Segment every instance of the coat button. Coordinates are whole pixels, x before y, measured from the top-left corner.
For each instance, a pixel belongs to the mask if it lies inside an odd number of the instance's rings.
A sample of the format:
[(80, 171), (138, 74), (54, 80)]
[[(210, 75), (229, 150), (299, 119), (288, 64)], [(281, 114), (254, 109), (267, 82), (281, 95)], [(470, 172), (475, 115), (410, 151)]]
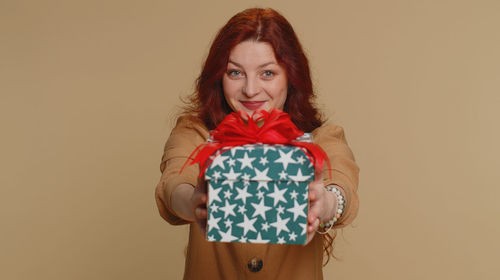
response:
[(252, 272), (257, 272), (261, 270), (263, 266), (263, 261), (261, 259), (257, 258), (252, 258), (248, 263), (248, 269)]

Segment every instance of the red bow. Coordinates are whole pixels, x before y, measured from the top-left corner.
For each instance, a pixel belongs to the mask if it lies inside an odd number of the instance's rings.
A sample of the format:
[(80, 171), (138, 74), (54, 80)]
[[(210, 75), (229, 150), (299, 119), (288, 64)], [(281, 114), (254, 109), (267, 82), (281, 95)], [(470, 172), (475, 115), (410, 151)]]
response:
[[(316, 171), (322, 170), (323, 166), (323, 161), (326, 160), (329, 168), (330, 177), (331, 179), (331, 166), (328, 157), (321, 147), (313, 143), (296, 141), (295, 139), (305, 134), (297, 128), (290, 118), (288, 114), (274, 108), (270, 113), (264, 110), (254, 112), (251, 117), (243, 111), (228, 114), (225, 118), (215, 129), (210, 132), (211, 137), (214, 142), (209, 142), (202, 144), (195, 149), (182, 168), (180, 172), (185, 168), (187, 164), (192, 165), (198, 163), (200, 165), (200, 178), (216, 156), (236, 146), (258, 143), (267, 144), (279, 144), (296, 146), (301, 148), (315, 167)], [(263, 123), (261, 127), (257, 125)], [(192, 158), (195, 153), (196, 158)], [(260, 116), (255, 118), (256, 114)]]

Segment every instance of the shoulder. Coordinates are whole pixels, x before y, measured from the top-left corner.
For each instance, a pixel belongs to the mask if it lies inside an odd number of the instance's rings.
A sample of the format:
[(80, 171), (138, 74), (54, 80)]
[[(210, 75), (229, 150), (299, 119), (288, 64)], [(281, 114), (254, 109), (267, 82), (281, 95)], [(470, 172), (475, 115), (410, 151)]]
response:
[(187, 156), (199, 145), (206, 141), (209, 135), (209, 131), (208, 130), (200, 119), (195, 116), (191, 115), (181, 115), (177, 120), (176, 126), (172, 130), (170, 135), (165, 145), (165, 153), (167, 157), (172, 156), (178, 156), (183, 155)]
[(208, 138), (209, 131), (204, 124), (201, 119), (194, 115), (185, 114), (178, 117), (176, 124), (171, 133), (171, 137), (179, 134), (187, 136), (192, 135), (197, 135), (204, 139)]
[(345, 142), (345, 136), (343, 127), (339, 126), (340, 125), (329, 124), (325, 124), (320, 127), (312, 131), (312, 137), (315, 142), (320, 142), (324, 140), (334, 140), (336, 139), (341, 140)]
[(165, 144), (160, 169), (163, 172), (167, 161), (174, 158), (187, 158), (196, 148), (196, 147), (205, 142), (209, 135), (209, 131), (208, 130), (200, 119), (193, 115), (181, 115), (177, 120), (175, 127), (172, 130), (168, 139)]
[(176, 128), (180, 127), (187, 128), (191, 128), (205, 130), (209, 131), (208, 130), (205, 126), (202, 120), (196, 116), (191, 114), (184, 114), (179, 116), (176, 122)]

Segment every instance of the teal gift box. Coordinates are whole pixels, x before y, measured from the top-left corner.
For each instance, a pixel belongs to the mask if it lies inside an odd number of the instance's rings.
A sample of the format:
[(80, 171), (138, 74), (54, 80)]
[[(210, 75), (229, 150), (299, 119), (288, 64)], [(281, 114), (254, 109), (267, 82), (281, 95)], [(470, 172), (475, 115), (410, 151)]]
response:
[[(207, 241), (218, 242), (260, 243), (281, 244), (305, 244), (308, 206), (308, 183), (314, 180), (314, 167), (302, 148), (293, 146), (260, 144), (248, 144), (241, 146), (233, 147), (221, 153), (217, 153), (211, 158), (211, 162), (205, 172), (205, 177), (208, 187), (208, 198)], [(310, 134), (305, 134), (295, 140), (311, 142)]]

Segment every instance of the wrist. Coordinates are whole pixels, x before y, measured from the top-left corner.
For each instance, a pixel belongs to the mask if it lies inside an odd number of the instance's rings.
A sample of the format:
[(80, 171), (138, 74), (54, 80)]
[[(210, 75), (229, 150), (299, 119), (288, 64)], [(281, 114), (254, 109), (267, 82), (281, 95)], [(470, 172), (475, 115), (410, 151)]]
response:
[(327, 192), (329, 203), (328, 215), (325, 218), (325, 222), (327, 222), (335, 217), (337, 212), (338, 207), (338, 203), (339, 203), (337, 195), (333, 192), (331, 191), (327, 191)]
[(320, 228), (327, 231), (323, 232), (316, 231), (321, 234), (325, 234), (329, 232), (333, 226), (341, 216), (343, 212), (345, 203), (343, 194), (340, 189), (337, 185), (326, 185), (327, 194), (333, 196), (330, 200), (334, 202), (329, 204), (332, 210), (329, 211), (330, 215), (330, 219), (328, 221), (320, 223)]

